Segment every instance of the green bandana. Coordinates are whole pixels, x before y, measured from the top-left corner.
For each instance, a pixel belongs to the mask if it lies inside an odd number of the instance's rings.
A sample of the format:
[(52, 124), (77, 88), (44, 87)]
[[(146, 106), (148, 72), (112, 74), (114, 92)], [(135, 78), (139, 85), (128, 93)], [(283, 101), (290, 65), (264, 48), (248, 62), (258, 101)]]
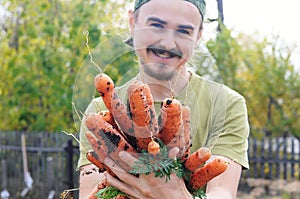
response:
[[(204, 18), (206, 10), (206, 4), (204, 0), (185, 0), (195, 5), (198, 9), (202, 17), (202, 19)], [(134, 10), (136, 10), (142, 6), (144, 4), (150, 1), (151, 0), (136, 0), (135, 3)]]

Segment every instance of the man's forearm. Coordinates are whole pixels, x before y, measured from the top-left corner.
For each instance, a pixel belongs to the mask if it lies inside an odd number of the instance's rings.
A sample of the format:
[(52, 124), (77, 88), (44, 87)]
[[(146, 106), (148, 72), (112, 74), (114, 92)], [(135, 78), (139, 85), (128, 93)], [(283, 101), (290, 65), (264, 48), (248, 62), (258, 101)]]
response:
[(234, 197), (226, 190), (220, 187), (216, 187), (218, 188), (214, 188), (214, 190), (213, 190), (208, 193), (206, 193), (207, 199), (221, 199), (219, 198), (226, 199), (235, 199), (235, 197)]

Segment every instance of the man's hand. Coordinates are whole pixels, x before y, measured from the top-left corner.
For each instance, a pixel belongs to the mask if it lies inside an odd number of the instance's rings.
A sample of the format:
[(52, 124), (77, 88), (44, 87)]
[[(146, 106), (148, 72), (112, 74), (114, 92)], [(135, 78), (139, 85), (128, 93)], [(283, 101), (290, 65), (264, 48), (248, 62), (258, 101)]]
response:
[[(140, 174), (138, 178), (126, 172), (112, 161), (109, 157), (105, 159), (105, 164), (110, 167), (113, 172), (118, 176), (120, 180), (117, 179), (108, 174), (106, 174), (107, 181), (109, 185), (113, 186), (118, 189), (134, 198), (149, 199), (155, 199), (159, 198), (170, 199), (178, 198), (185, 199), (191, 199), (192, 195), (188, 191), (186, 187), (183, 179), (177, 177), (175, 173), (171, 174), (170, 178), (166, 183), (166, 179), (164, 178), (155, 177), (153, 173), (148, 175)], [(129, 153), (123, 151), (119, 153), (120, 160), (121, 158), (128, 166), (132, 167), (137, 159), (130, 155)], [(179, 150), (176, 146), (175, 148), (171, 149), (169, 153), (170, 158), (175, 158)]]

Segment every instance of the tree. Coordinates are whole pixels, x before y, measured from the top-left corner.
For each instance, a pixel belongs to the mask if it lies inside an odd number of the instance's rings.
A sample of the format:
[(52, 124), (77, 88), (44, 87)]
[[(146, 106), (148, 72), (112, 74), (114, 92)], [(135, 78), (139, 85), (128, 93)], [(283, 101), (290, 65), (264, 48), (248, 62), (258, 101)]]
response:
[[(92, 49), (120, 29), (116, 30), (112, 22), (120, 20), (120, 16), (114, 13), (121, 13), (124, 6), (124, 2), (109, 2), (109, 5), (105, 0), (97, 1), (81, 1), (77, 0), (67, 1), (52, 0), (50, 1), (44, 0), (38, 1), (23, 0), (19, 1), (3, 1), (3, 5), (9, 2), (8, 10), (12, 15), (5, 23), (2, 29), (3, 36), (0, 37), (1, 74), (0, 91), (1, 102), (0, 107), (1, 114), (0, 119), (0, 129), (5, 130), (55, 131), (68, 130), (75, 131), (72, 114), (72, 98), (73, 86), (77, 72), (88, 54), (85, 44), (86, 40), (86, 31), (89, 31), (90, 47)], [(113, 74), (114, 78), (118, 78), (119, 68)]]
[[(215, 63), (218, 67), (222, 82), (243, 94), (247, 101), (250, 122), (252, 135), (257, 137), (266, 136), (287, 136), (292, 134), (298, 137), (300, 136), (300, 127), (298, 118), (300, 114), (300, 93), (298, 92), (300, 88), (300, 75), (292, 63), (291, 56), (295, 47), (291, 47), (286, 44), (278, 37), (274, 38), (272, 42), (265, 38), (263, 41), (258, 41), (248, 35), (240, 34), (234, 38), (232, 35), (232, 31), (223, 27), (222, 31), (218, 34), (216, 39), (209, 42), (208, 47), (215, 60)], [(212, 75), (215, 80), (220, 81), (220, 76)], [(204, 73), (210, 71), (203, 68), (198, 69)]]

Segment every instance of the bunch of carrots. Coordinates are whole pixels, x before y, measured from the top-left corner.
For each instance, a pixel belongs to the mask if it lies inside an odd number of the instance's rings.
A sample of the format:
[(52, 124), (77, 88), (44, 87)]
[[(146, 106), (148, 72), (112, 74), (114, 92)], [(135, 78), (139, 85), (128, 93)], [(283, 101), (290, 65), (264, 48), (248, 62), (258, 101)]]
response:
[[(94, 113), (85, 115), (85, 123), (88, 129), (86, 135), (94, 150), (87, 153), (87, 158), (102, 171), (107, 170), (111, 175), (116, 176), (103, 162), (106, 157), (110, 157), (117, 164), (126, 171), (130, 171), (131, 168), (119, 158), (118, 153), (121, 151), (127, 151), (137, 158), (141, 152), (146, 152), (154, 156), (160, 153), (161, 146), (158, 142), (159, 139), (168, 149), (175, 147), (179, 147), (179, 152), (177, 156), (181, 161), (186, 170), (190, 171), (190, 178), (186, 182), (192, 190), (196, 190), (200, 189), (209, 181), (226, 170), (227, 164), (225, 160), (221, 158), (217, 158), (209, 162), (206, 161), (211, 157), (211, 152), (209, 148), (203, 147), (191, 154), (190, 151), (191, 144), (190, 123), (191, 112), (189, 107), (180, 103), (180, 101), (174, 98), (167, 98), (162, 102), (160, 112), (158, 116), (156, 114), (153, 100), (149, 86), (138, 80), (134, 80), (129, 86), (127, 91), (128, 97), (127, 104), (124, 104), (115, 91), (114, 87), (114, 83), (110, 77), (104, 73), (100, 73), (95, 77), (94, 82), (96, 89), (102, 98), (107, 110), (102, 110), (98, 113)], [(107, 184), (102, 184), (100, 188), (107, 186)], [(119, 199), (127, 197), (125, 196), (118, 196)]]

